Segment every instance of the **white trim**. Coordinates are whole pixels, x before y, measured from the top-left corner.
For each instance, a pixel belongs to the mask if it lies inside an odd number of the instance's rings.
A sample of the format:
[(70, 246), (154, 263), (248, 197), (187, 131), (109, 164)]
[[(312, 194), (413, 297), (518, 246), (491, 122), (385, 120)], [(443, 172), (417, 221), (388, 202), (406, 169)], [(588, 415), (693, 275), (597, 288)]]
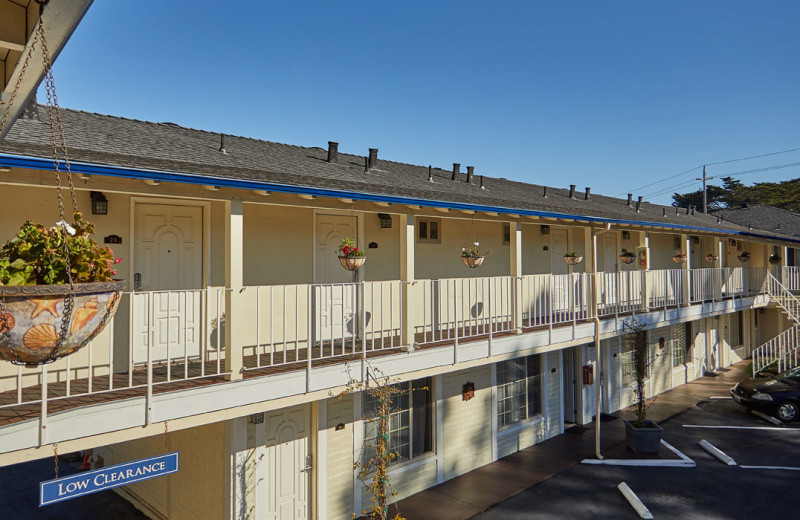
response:
[(148, 204), (155, 205), (200, 207), (202, 211), (202, 237), (204, 243), (201, 248), (202, 254), (202, 284), (197, 289), (209, 287), (211, 276), (211, 201), (207, 200), (182, 199), (154, 197), (147, 197), (131, 196), (129, 217), (130, 223), (129, 266), (129, 289), (133, 291), (135, 268), (136, 220), (136, 204)]
[(501, 438), (535, 426), (545, 421), (545, 417), (541, 413), (526, 419), (503, 427), (497, 434), (497, 438)]
[(549, 387), (547, 380), (549, 376), (549, 364), (548, 362), (549, 354), (545, 354), (540, 357), (541, 360), (540, 365), (540, 372), (539, 376), (540, 380), (540, 394), (542, 401), (542, 413), (544, 421), (545, 435), (545, 439), (549, 438), (550, 425), (549, 418), (550, 420), (549, 411)]
[(632, 466), (639, 467), (696, 467), (696, 463), (691, 459), (668, 443), (662, 439), (661, 444), (678, 456), (680, 460), (670, 459), (665, 460), (663, 459), (585, 459), (580, 462), (584, 464), (597, 465)]
[[(353, 436), (353, 461), (361, 461), (361, 453), (363, 446), (363, 433), (364, 427), (362, 418), (363, 392), (355, 392), (353, 395), (353, 423), (354, 427)], [(357, 471), (353, 471), (353, 508), (356, 513), (362, 511), (362, 484), (357, 477)]]
[(491, 460), (494, 461), (498, 460), (498, 423), (497, 412), (498, 408), (497, 393), (497, 364), (496, 362), (491, 365), (491, 411), (490, 415), (491, 429)]
[(762, 469), (779, 470), (783, 470), (800, 471), (800, 467), (796, 467), (774, 466), (747, 466), (743, 465), (739, 468), (746, 469)]
[(444, 417), (443, 386), (443, 379), (442, 375), (436, 375), (433, 379), (435, 402), (435, 429), (434, 433), (436, 446), (435, 450), (437, 462), (437, 483), (444, 483), (444, 436), (443, 421)]
[(561, 407), (561, 411), (560, 432), (562, 435), (565, 431), (565, 397), (564, 378), (566, 373), (564, 370), (564, 348), (558, 351), (559, 355), (560, 374), (559, 381), (560, 401)]
[(316, 475), (317, 513), (316, 518), (319, 520), (325, 520), (327, 516), (327, 459), (328, 455), (327, 450), (327, 399), (322, 399), (318, 401), (318, 429), (317, 440)]
[(419, 456), (404, 463), (393, 466), (387, 471), (387, 475), (391, 477), (395, 475), (399, 475), (416, 469), (420, 467), (428, 464), (437, 462), (437, 455), (429, 453), (429, 454)]

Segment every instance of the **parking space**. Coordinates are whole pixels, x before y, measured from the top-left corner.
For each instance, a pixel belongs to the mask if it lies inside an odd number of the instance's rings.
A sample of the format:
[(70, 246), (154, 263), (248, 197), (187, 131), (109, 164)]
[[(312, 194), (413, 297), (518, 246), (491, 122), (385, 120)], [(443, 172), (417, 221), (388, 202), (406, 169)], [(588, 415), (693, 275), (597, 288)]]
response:
[[(650, 510), (656, 519), (711, 519), (796, 518), (800, 513), (800, 493), (796, 493), (800, 472), (775, 469), (745, 469), (740, 466), (767, 466), (800, 467), (800, 426), (796, 423), (778, 429), (730, 399), (709, 399), (661, 423), (664, 428), (664, 439), (696, 462), (696, 468), (637, 467), (607, 466), (579, 464), (513, 497), (474, 517), (479, 520), (620, 518), (640, 518), (616, 487), (621, 482), (626, 482)], [(738, 466), (728, 466), (707, 452), (698, 444), (705, 439), (738, 462)]]

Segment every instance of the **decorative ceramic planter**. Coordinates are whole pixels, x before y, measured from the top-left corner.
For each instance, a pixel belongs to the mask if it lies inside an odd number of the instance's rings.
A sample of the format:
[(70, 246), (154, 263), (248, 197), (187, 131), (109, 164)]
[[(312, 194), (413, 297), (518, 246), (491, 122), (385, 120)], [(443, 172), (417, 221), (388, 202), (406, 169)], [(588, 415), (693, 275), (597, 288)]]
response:
[(716, 256), (708, 255), (704, 258), (710, 263), (714, 263), (719, 258)]
[(343, 268), (349, 271), (355, 271), (362, 267), (366, 260), (365, 256), (356, 257), (344, 256), (338, 256), (339, 260)]
[(621, 261), (625, 264), (631, 264), (635, 261), (636, 257), (635, 255), (620, 255), (620, 257)]
[(677, 264), (681, 264), (685, 262), (686, 260), (686, 256), (684, 255), (676, 255), (672, 257), (673, 262)]
[(644, 423), (644, 427), (638, 428), (632, 424), (634, 421), (625, 420), (626, 437), (628, 448), (637, 453), (659, 453), (663, 429), (654, 422), (647, 420)]
[[(124, 281), (76, 284), (72, 290), (69, 285), (11, 286), (0, 287), (0, 300), (5, 306), (4, 320), (0, 320), (0, 358), (14, 363), (32, 366), (51, 362), (75, 352), (83, 347), (100, 333), (116, 311), (124, 285)], [(72, 306), (68, 324), (64, 325), (65, 303), (72, 294)]]
[(463, 264), (469, 268), (476, 268), (482, 265), (485, 259), (485, 256), (470, 257), (468, 256), (463, 256), (461, 257)]
[(565, 255), (564, 260), (568, 265), (576, 265), (580, 263), (583, 259), (583, 256), (566, 256)]
[(751, 258), (749, 253), (745, 254), (744, 252), (743, 254), (740, 254), (737, 258), (741, 261), (739, 262), (745, 263), (749, 261), (750, 259)]

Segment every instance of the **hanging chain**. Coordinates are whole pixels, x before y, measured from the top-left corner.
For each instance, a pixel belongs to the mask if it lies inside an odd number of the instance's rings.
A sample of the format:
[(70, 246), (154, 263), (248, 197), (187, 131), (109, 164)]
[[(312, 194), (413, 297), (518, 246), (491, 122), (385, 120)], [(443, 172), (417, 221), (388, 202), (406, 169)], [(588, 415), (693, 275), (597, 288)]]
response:
[(58, 450), (58, 446), (55, 442), (53, 446), (54, 450), (54, 477), (56, 480), (59, 476), (59, 469)]
[(37, 29), (31, 42), (27, 52), (18, 76), (15, 85), (5, 109), (1, 120), (0, 121), (0, 131), (5, 129), (9, 114), (21, 86), (22, 81), (28, 68), (30, 61), (39, 38), (39, 31)]
[(164, 454), (168, 454), (168, 432), (169, 434), (168, 427), (168, 421), (164, 421)]

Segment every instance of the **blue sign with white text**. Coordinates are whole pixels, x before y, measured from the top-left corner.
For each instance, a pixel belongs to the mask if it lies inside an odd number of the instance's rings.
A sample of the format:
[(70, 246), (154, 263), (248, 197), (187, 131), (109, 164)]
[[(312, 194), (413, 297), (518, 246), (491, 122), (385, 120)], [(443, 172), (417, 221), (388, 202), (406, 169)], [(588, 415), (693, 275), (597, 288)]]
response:
[(178, 452), (149, 458), (82, 473), (62, 478), (46, 481), (40, 483), (40, 507), (65, 500), (165, 475), (178, 472)]

